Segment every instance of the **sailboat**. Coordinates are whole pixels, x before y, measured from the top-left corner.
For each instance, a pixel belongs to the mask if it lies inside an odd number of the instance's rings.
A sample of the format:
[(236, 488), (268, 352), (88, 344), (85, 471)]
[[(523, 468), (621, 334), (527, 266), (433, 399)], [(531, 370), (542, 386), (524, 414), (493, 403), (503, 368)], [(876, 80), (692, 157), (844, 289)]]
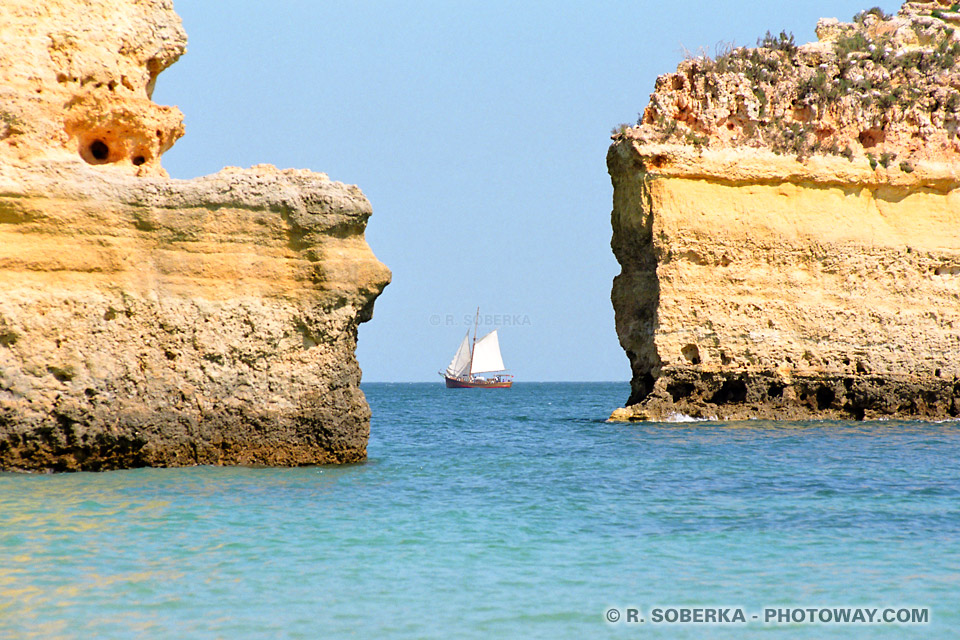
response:
[[(505, 369), (500, 351), (497, 331), (495, 330), (477, 340), (477, 328), (479, 313), (478, 308), (475, 323), (473, 343), (470, 343), (470, 334), (469, 329), (445, 372), (438, 372), (444, 377), (447, 388), (511, 388), (513, 381), (511, 375), (500, 373)], [(498, 375), (488, 376), (477, 375), (495, 373)]]

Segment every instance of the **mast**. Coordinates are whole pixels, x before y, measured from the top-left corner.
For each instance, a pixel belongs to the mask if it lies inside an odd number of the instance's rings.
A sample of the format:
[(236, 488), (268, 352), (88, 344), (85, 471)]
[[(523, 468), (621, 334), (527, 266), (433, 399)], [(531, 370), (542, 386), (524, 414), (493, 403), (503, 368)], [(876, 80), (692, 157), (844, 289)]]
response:
[(473, 341), (471, 348), (470, 367), (468, 371), (468, 379), (472, 377), (473, 359), (474, 351), (476, 343), (477, 330), (479, 314), (479, 306), (478, 306), (475, 319), (475, 329)]

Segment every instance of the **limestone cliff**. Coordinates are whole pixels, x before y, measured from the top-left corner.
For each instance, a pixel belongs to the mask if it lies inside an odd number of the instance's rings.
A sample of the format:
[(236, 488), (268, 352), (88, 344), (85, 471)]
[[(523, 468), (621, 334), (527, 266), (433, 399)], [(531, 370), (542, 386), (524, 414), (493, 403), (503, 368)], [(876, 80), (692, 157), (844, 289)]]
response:
[(371, 318), (375, 298), (389, 281), (390, 273), (372, 254), (362, 234), (372, 209), (358, 188), (329, 180), (326, 175), (261, 165), (186, 181), (166, 179), (159, 157), (183, 132), (179, 110), (149, 100), (157, 74), (184, 53), (185, 37), (169, 0), (59, 0), (42, 3), (15, 0), (0, 7), (0, 236), (0, 469), (100, 469), (150, 465), (219, 464), (305, 464), (354, 461), (365, 458), (370, 413), (359, 387), (360, 371), (354, 356), (358, 324)]
[(805, 418), (947, 417), (960, 414), (960, 144), (957, 139), (960, 105), (958, 6), (948, 3), (906, 3), (895, 17), (875, 9), (858, 15), (853, 23), (820, 21), (819, 42), (796, 47), (788, 35), (766, 37), (756, 49), (731, 49), (716, 59), (696, 58), (682, 62), (676, 74), (662, 75), (637, 127), (621, 127), (607, 156), (614, 192), (612, 247), (623, 269), (612, 289), (618, 335), (632, 365), (632, 393), (627, 408), (614, 411), (613, 419), (663, 419), (674, 413), (723, 418)]
[(153, 104), (151, 97), (158, 74), (174, 62), (185, 52), (186, 36), (169, 0), (51, 0), (39, 3), (32, 0), (5, 0), (0, 6), (0, 150), (5, 160), (48, 158), (67, 160), (78, 156), (92, 165), (111, 165), (115, 171), (141, 175), (164, 175), (159, 158), (183, 134), (182, 115), (177, 108)]

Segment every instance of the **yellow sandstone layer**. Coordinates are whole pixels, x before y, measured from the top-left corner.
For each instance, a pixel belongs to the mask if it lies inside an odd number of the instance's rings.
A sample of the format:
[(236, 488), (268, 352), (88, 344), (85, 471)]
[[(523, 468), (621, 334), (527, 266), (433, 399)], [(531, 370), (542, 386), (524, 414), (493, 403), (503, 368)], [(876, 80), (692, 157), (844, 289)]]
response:
[(960, 359), (960, 173), (956, 164), (921, 162), (911, 174), (830, 156), (814, 156), (803, 161), (762, 150), (726, 149), (714, 151), (675, 145), (648, 145), (622, 138), (611, 147), (607, 162), (614, 183), (613, 248), (623, 268), (612, 290), (618, 334), (633, 368), (631, 406), (614, 412), (614, 419), (665, 419), (676, 413), (705, 417), (851, 417), (956, 415)]

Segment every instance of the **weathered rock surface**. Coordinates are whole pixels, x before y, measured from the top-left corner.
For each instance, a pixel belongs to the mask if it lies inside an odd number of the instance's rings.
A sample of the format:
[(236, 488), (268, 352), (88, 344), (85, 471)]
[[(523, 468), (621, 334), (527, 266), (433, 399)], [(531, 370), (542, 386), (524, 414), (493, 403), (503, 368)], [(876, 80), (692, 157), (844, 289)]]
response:
[(185, 52), (186, 36), (170, 0), (5, 0), (0, 6), (0, 152), (4, 157), (29, 160), (39, 157), (70, 159), (78, 157), (93, 165), (111, 165), (115, 170), (138, 175), (165, 175), (159, 157), (184, 133), (180, 110), (152, 103), (151, 97), (158, 74), (174, 62)]
[[(78, 0), (46, 3), (12, 2), (1, 7), (0, 111), (6, 126), (0, 146), (0, 470), (90, 470), (150, 465), (223, 464), (291, 465), (357, 461), (365, 458), (370, 412), (359, 386), (360, 371), (354, 356), (358, 324), (371, 318), (375, 298), (389, 281), (390, 273), (373, 255), (363, 236), (371, 206), (357, 187), (333, 182), (325, 174), (260, 166), (244, 170), (230, 167), (214, 175), (187, 181), (166, 179), (159, 156), (182, 133), (179, 112), (148, 100), (156, 74), (181, 54), (186, 40), (169, 1)], [(109, 149), (105, 158), (97, 158), (97, 141)]]
[[(780, 97), (767, 101), (768, 119), (757, 109), (741, 108), (758, 87), (745, 74), (734, 80), (701, 61), (685, 61), (678, 72), (661, 78), (639, 125), (616, 133), (607, 162), (614, 186), (613, 249), (623, 269), (612, 289), (618, 335), (632, 365), (632, 392), (627, 408), (614, 411), (613, 420), (667, 419), (673, 414), (721, 418), (813, 418), (944, 417), (960, 415), (960, 170), (954, 113), (944, 104), (917, 126), (915, 104), (881, 110), (848, 86), (810, 111), (802, 93), (803, 80), (837, 59), (836, 33), (861, 34), (868, 50), (879, 33), (900, 34), (884, 41), (894, 59), (920, 50), (921, 58), (956, 36), (934, 4), (908, 3), (897, 17), (861, 16), (858, 24), (821, 23), (822, 42), (792, 50), (737, 53), (748, 61), (776, 55), (781, 75), (772, 79)], [(953, 61), (918, 77), (916, 102), (926, 104), (954, 91)], [(787, 131), (830, 131), (819, 148), (807, 141), (785, 150), (781, 138), (762, 136), (785, 131), (776, 110), (810, 120)], [(738, 87), (742, 100), (730, 99), (731, 91), (696, 94), (695, 87)]]

